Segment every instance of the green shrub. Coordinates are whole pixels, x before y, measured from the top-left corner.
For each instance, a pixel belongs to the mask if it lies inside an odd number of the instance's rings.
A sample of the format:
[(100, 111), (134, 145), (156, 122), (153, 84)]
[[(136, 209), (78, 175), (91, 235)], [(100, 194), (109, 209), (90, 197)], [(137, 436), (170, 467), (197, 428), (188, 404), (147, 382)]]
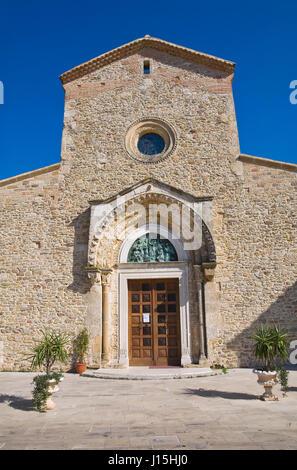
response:
[(33, 397), (33, 404), (40, 412), (45, 411), (44, 406), (46, 403), (47, 399), (50, 395), (48, 391), (49, 385), (49, 381), (53, 379), (59, 382), (63, 375), (61, 372), (51, 372), (51, 369), (56, 361), (65, 363), (68, 358), (68, 352), (66, 346), (69, 342), (70, 338), (66, 335), (62, 333), (53, 331), (43, 331), (43, 336), (42, 340), (39, 340), (33, 348), (33, 354), (29, 356), (32, 359), (31, 368), (45, 368), (46, 374), (44, 375), (38, 375), (33, 378), (34, 389), (32, 393)]
[(33, 404), (36, 409), (41, 412), (45, 412), (44, 406), (45, 406), (47, 399), (50, 395), (48, 391), (49, 385), (49, 381), (53, 379), (59, 382), (64, 374), (61, 373), (54, 372), (48, 375), (36, 375), (33, 379), (34, 388), (32, 393), (33, 399)]
[(84, 362), (89, 343), (89, 336), (87, 328), (84, 328), (77, 336), (74, 341), (74, 348), (75, 358), (77, 362), (82, 363)]
[(254, 356), (262, 362), (264, 370), (269, 371), (275, 370), (280, 364), (286, 362), (288, 358), (288, 343), (289, 345), (288, 333), (286, 330), (282, 330), (279, 326), (275, 325), (272, 326), (263, 324), (257, 328), (250, 338), (254, 341), (253, 350)]
[(37, 342), (33, 349), (33, 354), (30, 356), (32, 360), (31, 368), (37, 368), (45, 367), (46, 375), (50, 375), (51, 369), (55, 362), (59, 362), (66, 363), (68, 356), (68, 352), (66, 346), (69, 342), (70, 339), (69, 336), (63, 333), (52, 331), (47, 332), (43, 330), (43, 339)]
[(281, 389), (284, 393), (287, 391), (288, 383), (288, 379), (289, 371), (288, 371), (283, 367), (279, 367), (278, 372), (278, 379), (281, 385)]

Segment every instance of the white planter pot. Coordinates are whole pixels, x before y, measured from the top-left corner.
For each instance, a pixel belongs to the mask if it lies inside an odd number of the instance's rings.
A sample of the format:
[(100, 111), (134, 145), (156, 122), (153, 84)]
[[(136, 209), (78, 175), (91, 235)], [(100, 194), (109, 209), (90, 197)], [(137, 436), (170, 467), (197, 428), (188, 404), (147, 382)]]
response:
[(61, 378), (60, 381), (57, 381), (54, 379), (49, 380), (50, 388), (53, 392), (54, 393), (58, 391), (59, 391), (59, 385), (58, 387), (59, 382), (63, 380), (63, 378)]
[[(52, 397), (53, 393), (59, 391), (59, 386), (58, 388), (59, 381), (55, 380), (56, 379), (52, 379), (50, 380), (49, 381), (49, 385), (48, 392), (50, 395), (47, 399), (47, 400), (44, 407), (45, 410), (51, 410), (55, 408), (56, 404), (53, 402)], [(64, 379), (62, 378), (59, 380), (61, 381)]]
[(264, 386), (265, 391), (264, 393), (260, 398), (261, 400), (266, 401), (277, 401), (278, 397), (274, 395), (273, 396), (272, 390), (273, 386), (277, 383), (277, 371), (270, 371), (254, 370), (252, 371), (258, 375), (258, 382), (259, 384)]
[(57, 382), (53, 379), (49, 381), (49, 385), (48, 390), (47, 389), (49, 395), (45, 403), (42, 407), (42, 410), (51, 410), (55, 408), (56, 404), (53, 402), (52, 397), (53, 393), (57, 390), (55, 390)]

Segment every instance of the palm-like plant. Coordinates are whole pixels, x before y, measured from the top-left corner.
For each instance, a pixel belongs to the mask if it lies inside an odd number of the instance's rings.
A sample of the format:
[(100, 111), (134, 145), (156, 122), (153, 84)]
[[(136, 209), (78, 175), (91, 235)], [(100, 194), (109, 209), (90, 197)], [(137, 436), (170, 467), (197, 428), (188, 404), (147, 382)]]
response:
[(50, 331), (43, 331), (43, 339), (36, 344), (33, 349), (33, 353), (30, 357), (32, 358), (32, 362), (31, 366), (32, 368), (44, 366), (46, 370), (46, 374), (49, 375), (52, 367), (56, 361), (66, 363), (68, 356), (68, 352), (66, 346), (69, 342), (70, 338), (65, 334), (60, 332)]
[(286, 362), (288, 358), (288, 347), (289, 341), (288, 336), (288, 332), (276, 325), (272, 326), (266, 325), (262, 325), (258, 328), (257, 328), (251, 338), (254, 342), (253, 348), (253, 352), (256, 358), (261, 360), (264, 365), (264, 370), (271, 371), (276, 369), (278, 361)]
[(85, 355), (87, 351), (89, 342), (89, 336), (87, 328), (84, 328), (77, 336), (74, 341), (74, 345), (75, 355), (79, 363), (83, 363), (85, 359)]

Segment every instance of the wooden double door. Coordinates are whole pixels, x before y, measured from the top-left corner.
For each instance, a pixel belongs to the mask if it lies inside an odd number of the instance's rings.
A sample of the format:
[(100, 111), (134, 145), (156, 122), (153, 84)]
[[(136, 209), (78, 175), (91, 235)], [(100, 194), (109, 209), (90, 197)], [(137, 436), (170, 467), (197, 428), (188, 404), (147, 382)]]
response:
[(128, 302), (129, 314), (128, 318), (129, 338), (129, 364), (132, 366), (179, 366), (181, 361), (180, 309), (179, 300), (179, 279), (141, 279), (141, 280), (128, 280)]

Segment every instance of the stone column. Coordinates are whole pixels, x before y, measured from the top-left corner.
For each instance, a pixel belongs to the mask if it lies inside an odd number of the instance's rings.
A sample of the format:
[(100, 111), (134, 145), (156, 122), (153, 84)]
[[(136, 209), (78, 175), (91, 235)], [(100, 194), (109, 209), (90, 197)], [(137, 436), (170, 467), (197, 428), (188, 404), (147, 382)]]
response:
[(102, 326), (101, 322), (102, 316), (101, 287), (101, 275), (97, 270), (88, 271), (88, 276), (91, 281), (91, 287), (89, 292), (87, 295), (88, 301), (86, 324), (88, 328), (90, 335), (90, 343), (92, 354), (91, 361), (88, 366), (95, 367), (100, 367), (101, 365), (102, 334)]
[(202, 287), (202, 296), (203, 304), (204, 322), (203, 327), (205, 344), (204, 342), (206, 356), (208, 361), (211, 361), (212, 357), (212, 345), (215, 338), (216, 340), (216, 333), (218, 312), (217, 310), (215, 286), (214, 279), (216, 263), (214, 262), (202, 263), (203, 278)]
[(111, 274), (112, 270), (108, 269), (100, 269), (102, 288), (102, 360), (105, 364), (109, 361), (110, 357), (109, 352), (110, 354), (109, 334), (110, 312), (110, 282)]
[(200, 266), (194, 266), (195, 275), (197, 292), (198, 302), (198, 316), (199, 338), (199, 365), (206, 366), (208, 365), (207, 352), (206, 354), (207, 347), (205, 334), (206, 328), (205, 322), (204, 299), (204, 279), (203, 272)]
[(200, 347), (199, 362), (200, 364), (204, 364), (207, 359), (206, 342), (206, 337), (205, 333), (206, 329), (205, 321), (204, 300), (204, 286), (203, 281), (200, 281), (198, 285), (199, 318), (200, 343)]

